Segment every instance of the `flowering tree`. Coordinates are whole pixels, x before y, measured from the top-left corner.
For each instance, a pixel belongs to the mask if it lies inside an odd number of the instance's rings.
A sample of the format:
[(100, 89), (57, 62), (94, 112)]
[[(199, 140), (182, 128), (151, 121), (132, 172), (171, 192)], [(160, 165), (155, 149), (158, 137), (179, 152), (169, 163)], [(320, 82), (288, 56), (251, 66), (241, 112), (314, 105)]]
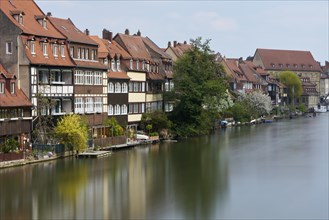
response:
[(268, 114), (271, 112), (272, 108), (271, 100), (269, 96), (262, 93), (258, 91), (254, 91), (254, 92), (246, 94), (241, 94), (238, 98), (239, 102), (243, 103), (247, 108), (250, 112), (253, 117), (259, 117), (259, 116)]

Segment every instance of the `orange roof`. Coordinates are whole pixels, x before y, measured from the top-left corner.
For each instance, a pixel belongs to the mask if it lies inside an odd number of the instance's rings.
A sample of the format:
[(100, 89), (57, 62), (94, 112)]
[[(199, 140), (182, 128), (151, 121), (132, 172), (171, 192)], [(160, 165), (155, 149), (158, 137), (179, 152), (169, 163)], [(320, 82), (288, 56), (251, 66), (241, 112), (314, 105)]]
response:
[[(55, 27), (48, 21), (45, 29), (36, 19), (41, 19), (45, 18), (47, 20), (46, 16), (33, 0), (0, 0), (0, 10), (3, 11), (6, 16), (19, 28), (23, 31), (23, 33), (32, 35), (48, 37), (61, 39), (65, 39), (65, 37), (55, 29)], [(23, 15), (23, 24), (20, 24), (13, 16), (14, 12), (19, 12), (17, 11), (21, 11)]]
[(177, 43), (177, 45), (176, 46), (172, 46), (170, 47), (177, 57), (181, 57), (184, 53), (191, 49), (193, 47), (189, 44), (181, 43)]
[(124, 59), (130, 59), (131, 57), (129, 53), (125, 50), (115, 41), (111, 41), (111, 42), (105, 39), (102, 39), (97, 36), (90, 36), (94, 41), (98, 43), (99, 46), (98, 50), (99, 56), (101, 58), (106, 58), (108, 54), (109, 54), (111, 58), (120, 56)]
[(255, 74), (255, 73), (252, 68), (249, 68), (251, 67), (246, 64), (242, 63), (238, 65), (240, 66), (239, 67), (242, 71), (242, 72), (246, 78), (249, 82), (256, 83), (257, 81), (257, 80), (254, 74)]
[(147, 79), (154, 80), (160, 80), (160, 81), (164, 80), (164, 76), (162, 74), (158, 73), (147, 73)]
[(66, 36), (69, 41), (76, 43), (88, 44), (91, 45), (98, 46), (96, 42), (94, 41), (87, 35), (76, 27), (70, 19), (64, 19), (52, 17), (48, 17), (48, 18), (58, 31), (62, 33), (65, 37)]
[(93, 68), (102, 69), (107, 70), (107, 66), (97, 61), (80, 60), (74, 60), (74, 61), (78, 67)]
[(108, 78), (121, 79), (127, 79), (129, 80), (130, 78), (127, 74), (126, 72), (115, 72), (110, 71), (107, 75), (108, 75)]
[[(31, 54), (29, 47), (25, 47), (25, 53), (28, 59), (30, 60), (31, 64), (44, 65), (65, 66), (74, 67), (75, 65), (70, 56), (66, 45), (64, 45), (65, 51), (64, 49), (64, 53), (65, 57), (61, 57), (60, 53), (58, 51), (58, 57), (54, 57), (51, 47), (50, 43), (47, 43), (47, 50), (48, 56), (46, 57), (43, 55), (42, 44), (40, 41), (40, 39), (36, 39), (35, 44), (35, 54)], [(26, 36), (21, 36), (22, 41), (24, 45), (28, 45), (28, 37)]]
[[(15, 92), (14, 94), (10, 94), (12, 93), (5, 87), (5, 89), (3, 94), (0, 94), (0, 107), (32, 107), (32, 103), (30, 101), (24, 93), (24, 92), (16, 87)], [(12, 79), (16, 80), (14, 74), (11, 74), (7, 72), (1, 64), (0, 65), (0, 79), (8, 80), (12, 80)]]
[(152, 49), (152, 50), (162, 56), (161, 57), (161, 58), (170, 59), (172, 58), (167, 54), (159, 47), (149, 38), (147, 37), (141, 37), (144, 43)]
[(123, 34), (118, 33), (114, 38), (115, 41), (118, 41), (115, 39), (120, 38), (119, 40), (121, 40), (123, 44), (122, 46), (128, 51), (132, 58), (137, 59), (149, 61), (152, 61), (151, 55), (149, 53), (143, 42), (142, 38), (139, 36), (135, 36)]
[(283, 50), (265, 49), (257, 49), (254, 58), (258, 54), (262, 61), (265, 69), (278, 70), (304, 71), (320, 71), (321, 73), (321, 68), (319, 64), (314, 59), (310, 51)]

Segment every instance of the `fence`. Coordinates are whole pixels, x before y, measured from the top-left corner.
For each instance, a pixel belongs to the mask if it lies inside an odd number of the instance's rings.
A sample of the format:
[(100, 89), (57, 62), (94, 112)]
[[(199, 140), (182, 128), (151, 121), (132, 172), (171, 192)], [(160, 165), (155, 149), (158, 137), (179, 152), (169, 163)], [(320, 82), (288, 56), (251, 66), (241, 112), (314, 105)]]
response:
[(14, 152), (11, 152), (7, 153), (0, 153), (0, 162), (4, 162), (6, 161), (17, 160), (24, 159), (24, 153), (22, 152), (17, 152), (19, 153)]
[(110, 137), (97, 139), (93, 139), (93, 143), (94, 147), (98, 147), (103, 148), (108, 147), (114, 145), (125, 144), (126, 142), (126, 136), (118, 136), (116, 137)]

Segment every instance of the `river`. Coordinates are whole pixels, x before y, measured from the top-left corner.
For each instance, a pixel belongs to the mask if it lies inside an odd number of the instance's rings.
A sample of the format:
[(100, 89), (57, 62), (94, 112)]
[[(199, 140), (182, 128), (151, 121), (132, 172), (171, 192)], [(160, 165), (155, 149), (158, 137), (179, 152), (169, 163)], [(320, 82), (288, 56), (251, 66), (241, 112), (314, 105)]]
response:
[(323, 113), (314, 118), (300, 118), (253, 126), (231, 128), (216, 131), (210, 135), (198, 138), (193, 138), (175, 143), (165, 143), (148, 146), (140, 146), (132, 149), (113, 152), (109, 157), (98, 159), (83, 159), (67, 158), (49, 162), (10, 168), (0, 169), (0, 219), (152, 219), (328, 219), (328, 179), (329, 113)]

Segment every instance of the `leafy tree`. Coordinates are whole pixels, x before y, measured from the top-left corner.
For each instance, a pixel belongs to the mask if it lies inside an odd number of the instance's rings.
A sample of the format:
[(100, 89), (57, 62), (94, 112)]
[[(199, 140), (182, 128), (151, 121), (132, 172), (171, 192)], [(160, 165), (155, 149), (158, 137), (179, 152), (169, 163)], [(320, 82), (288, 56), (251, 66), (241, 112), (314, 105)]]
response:
[(60, 119), (57, 125), (54, 130), (57, 137), (58, 137), (62, 140), (61, 141), (68, 145), (72, 146), (74, 150), (78, 150), (81, 151), (85, 150), (87, 146), (88, 134), (88, 129), (87, 124), (85, 124), (80, 116), (75, 114), (70, 114), (72, 115), (66, 115)]
[(266, 115), (270, 113), (272, 109), (271, 99), (269, 96), (262, 93), (258, 91), (256, 91), (251, 93), (245, 94), (241, 94), (238, 99), (239, 99), (240, 102), (244, 103), (244, 106), (251, 112), (253, 117), (258, 117), (262, 115)]
[(116, 117), (110, 117), (112, 118), (108, 118), (104, 123), (104, 125), (109, 126), (110, 126), (112, 136), (120, 136), (124, 134), (124, 130), (120, 125), (115, 118)]
[(293, 98), (297, 98), (301, 96), (302, 94), (302, 83), (298, 76), (294, 72), (290, 71), (285, 71), (279, 74), (279, 78), (280, 82), (284, 84), (287, 87), (288, 91), (288, 96), (290, 100), (290, 103)]
[(175, 133), (179, 136), (186, 136), (207, 134), (212, 127), (214, 122), (214, 119), (219, 116), (218, 102), (219, 104), (222, 99), (227, 99), (227, 94), (226, 92), (227, 86), (224, 69), (215, 59), (215, 56), (211, 50), (209, 44), (210, 40), (206, 40), (203, 44), (200, 37), (195, 40), (191, 40), (192, 49), (186, 52), (174, 65), (174, 75), (173, 79), (175, 86), (171, 96), (173, 96), (171, 100), (175, 100), (174, 109), (170, 116), (171, 121), (175, 122), (173, 127)]
[(165, 113), (161, 111), (156, 111), (149, 113), (145, 113), (142, 115), (141, 122), (141, 127), (146, 129), (147, 131), (147, 125), (152, 125), (152, 129), (155, 131), (159, 132), (164, 129), (170, 129), (172, 125), (172, 122), (170, 121)]

